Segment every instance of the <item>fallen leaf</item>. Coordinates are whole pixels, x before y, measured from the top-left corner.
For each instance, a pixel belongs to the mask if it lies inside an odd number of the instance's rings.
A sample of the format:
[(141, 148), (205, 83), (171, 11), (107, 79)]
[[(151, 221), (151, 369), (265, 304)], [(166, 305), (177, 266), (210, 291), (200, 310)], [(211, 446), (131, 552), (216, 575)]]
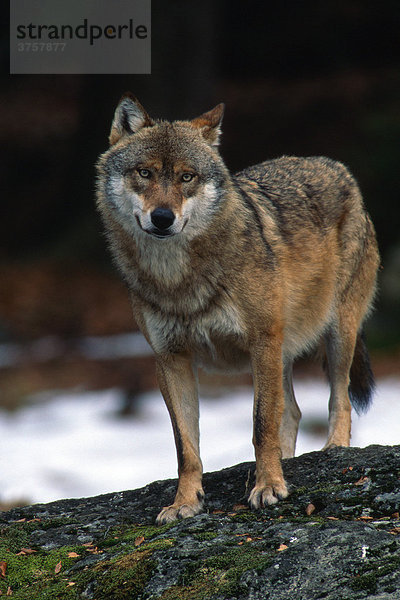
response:
[(67, 587), (73, 586), (76, 585), (76, 582), (68, 582)]
[(279, 552), (286, 550), (288, 547), (288, 546), (282, 543), (281, 543), (278, 549), (276, 550)]
[(388, 532), (394, 534), (396, 534), (394, 535), (400, 534), (400, 527), (396, 527), (392, 529)]
[(9, 587), (8, 587), (6, 595), (8, 596), (12, 596), (13, 594), (13, 592), (11, 588)]
[(54, 571), (56, 575), (57, 574), (60, 573), (62, 566), (62, 561), (60, 560), (57, 564)]
[(392, 519), (399, 519), (400, 517), (400, 516), (399, 512), (394, 512), (391, 516)]
[(67, 556), (70, 558), (76, 558), (80, 556), (80, 555), (75, 552), (69, 552)]
[(340, 519), (335, 517), (329, 516), (325, 518), (329, 519), (327, 520), (338, 520)]
[(362, 477), (358, 480), (358, 481), (354, 483), (354, 485), (359, 486), (363, 485), (369, 481), (370, 481), (370, 478), (366, 476)]
[(253, 538), (251, 537), (247, 537), (245, 541), (248, 542), (254, 541), (253, 540)]
[(144, 536), (140, 536), (136, 538), (134, 542), (134, 545), (137, 546), (141, 545), (145, 540)]
[(16, 556), (23, 555), (27, 555), (32, 554), (38, 551), (28, 548), (21, 548), (20, 552), (16, 554), (18, 555)]
[(343, 469), (342, 472), (344, 474), (348, 472), (346, 471), (352, 471), (353, 469), (353, 467), (351, 466), (348, 467)]
[(315, 510), (316, 508), (314, 504), (313, 503), (309, 503), (306, 508), (305, 511), (308, 516), (312, 514)]
[(93, 546), (93, 542), (88, 542), (90, 543), (86, 543), (82, 544), (83, 546), (87, 548)]
[(5, 561), (0, 561), (0, 577), (3, 578), (6, 576), (7, 562)]
[(248, 506), (241, 504), (235, 504), (232, 508), (233, 511), (246, 511), (250, 510), (249, 506)]
[(100, 554), (104, 552), (103, 550), (99, 550), (97, 546), (93, 546), (95, 547), (89, 547), (85, 550), (93, 554)]

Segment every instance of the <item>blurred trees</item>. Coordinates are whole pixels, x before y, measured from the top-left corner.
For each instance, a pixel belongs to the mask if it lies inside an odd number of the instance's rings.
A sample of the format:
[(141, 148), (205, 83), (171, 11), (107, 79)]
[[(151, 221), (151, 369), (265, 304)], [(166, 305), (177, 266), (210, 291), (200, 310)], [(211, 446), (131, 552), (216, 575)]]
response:
[[(400, 211), (397, 170), (399, 162), (400, 110), (400, 46), (398, 42), (400, 11), (396, 1), (340, 0), (271, 3), (205, 0), (201, 3), (152, 1), (152, 75), (62, 76), (8, 76), (1, 91), (0, 132), (4, 154), (0, 166), (2, 198), (2, 218), (0, 222), (0, 260), (4, 262), (45, 258), (86, 261), (96, 265), (109, 265), (100, 223), (94, 209), (94, 162), (107, 145), (107, 137), (114, 109), (122, 92), (131, 89), (153, 116), (172, 119), (196, 116), (222, 100), (227, 104), (221, 151), (231, 169), (236, 170), (252, 163), (283, 154), (324, 154), (345, 162), (357, 177), (376, 226), (384, 261), (390, 271), (383, 290), (389, 289), (390, 302), (382, 298), (381, 309), (389, 316), (378, 323), (380, 328), (393, 330), (396, 303), (393, 299), (398, 271), (392, 263), (398, 261)], [(400, 322), (396, 334), (400, 338)]]

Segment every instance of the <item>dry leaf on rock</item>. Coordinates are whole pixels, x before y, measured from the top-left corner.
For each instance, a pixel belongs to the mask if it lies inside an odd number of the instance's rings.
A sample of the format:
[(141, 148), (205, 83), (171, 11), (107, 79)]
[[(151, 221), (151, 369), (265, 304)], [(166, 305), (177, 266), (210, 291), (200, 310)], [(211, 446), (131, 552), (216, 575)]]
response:
[(390, 533), (396, 535), (400, 534), (400, 527), (395, 527), (388, 532)]
[(0, 577), (3, 578), (6, 576), (7, 562), (5, 561), (0, 561)]
[(316, 508), (314, 504), (313, 503), (309, 503), (305, 509), (306, 515), (310, 516), (315, 510)]
[(34, 553), (38, 551), (28, 548), (21, 548), (20, 552), (16, 554), (18, 555), (16, 556), (25, 555), (29, 555)]
[(251, 509), (247, 506), (242, 504), (235, 504), (232, 508), (233, 511), (247, 511)]
[(370, 481), (370, 478), (366, 476), (362, 476), (358, 481), (353, 484), (356, 486), (360, 486), (365, 484)]
[(137, 537), (134, 542), (134, 545), (137, 546), (141, 545), (145, 540), (146, 539), (142, 536), (138, 537)]

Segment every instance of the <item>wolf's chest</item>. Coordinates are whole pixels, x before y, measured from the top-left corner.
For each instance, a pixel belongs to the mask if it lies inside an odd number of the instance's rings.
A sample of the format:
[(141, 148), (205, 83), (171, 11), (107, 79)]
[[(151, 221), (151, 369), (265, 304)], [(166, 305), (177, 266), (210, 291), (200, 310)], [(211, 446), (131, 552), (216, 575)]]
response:
[(177, 315), (165, 314), (160, 311), (145, 311), (144, 316), (151, 344), (156, 354), (187, 352), (191, 354), (198, 363), (207, 368), (224, 369), (243, 369), (243, 363), (247, 361), (247, 355), (244, 351), (245, 328), (239, 312), (233, 304), (226, 304), (222, 306), (216, 306), (206, 312), (202, 312), (191, 315)]

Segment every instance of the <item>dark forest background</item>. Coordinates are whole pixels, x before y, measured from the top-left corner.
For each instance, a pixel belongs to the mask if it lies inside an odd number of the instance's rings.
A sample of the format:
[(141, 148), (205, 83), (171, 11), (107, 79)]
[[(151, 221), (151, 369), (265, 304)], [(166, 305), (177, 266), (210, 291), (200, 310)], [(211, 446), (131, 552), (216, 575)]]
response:
[[(0, 94), (1, 180), (0, 259), (1, 277), (0, 302), (0, 343), (27, 344), (26, 361), (0, 369), (3, 401), (7, 404), (43, 387), (123, 385), (134, 391), (150, 385), (154, 377), (128, 361), (104, 361), (100, 367), (78, 356), (74, 340), (85, 335), (108, 335), (134, 330), (128, 296), (111, 263), (94, 206), (94, 164), (98, 155), (105, 150), (114, 109), (123, 91), (132, 90), (152, 116), (170, 119), (194, 117), (222, 101), (226, 103), (221, 152), (233, 172), (253, 163), (285, 154), (330, 156), (347, 164), (358, 180), (377, 230), (382, 259), (377, 310), (367, 329), (378, 372), (400, 371), (400, 205), (399, 198), (400, 120), (400, 7), (398, 1), (338, 0), (269, 3), (250, 1), (206, 0), (195, 2), (153, 0), (152, 7), (152, 75), (52, 76), (8, 75), (8, 22), (4, 20), (1, 39), (3, 81)], [(37, 361), (30, 350), (34, 339), (46, 340), (49, 360)], [(63, 339), (62, 353), (52, 360), (50, 349)]]

